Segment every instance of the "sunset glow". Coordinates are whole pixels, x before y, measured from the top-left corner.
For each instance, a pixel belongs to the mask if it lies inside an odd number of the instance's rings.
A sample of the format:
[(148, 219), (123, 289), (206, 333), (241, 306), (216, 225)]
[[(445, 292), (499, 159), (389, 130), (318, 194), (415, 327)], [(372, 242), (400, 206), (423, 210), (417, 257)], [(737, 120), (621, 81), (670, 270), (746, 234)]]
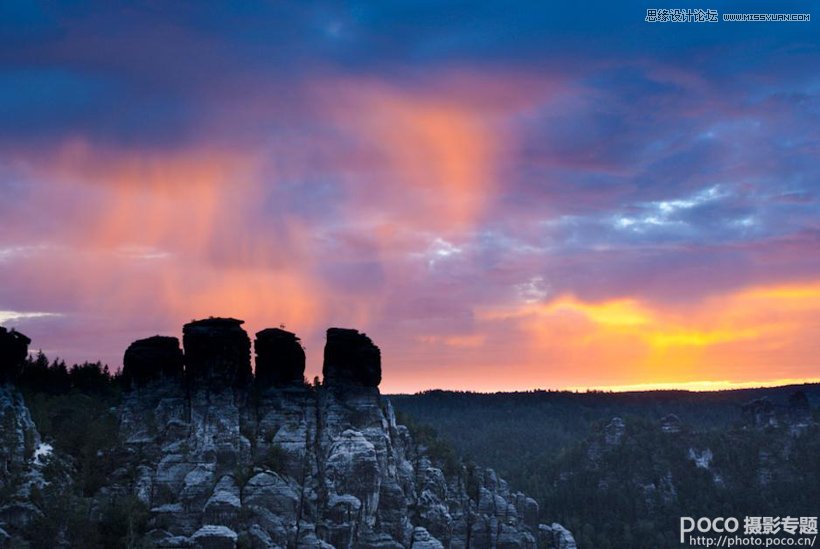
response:
[[(79, 15), (45, 8), (2, 18), (10, 39), (0, 59), (3, 122), (0, 126), (0, 325), (19, 328), (50, 356), (72, 361), (103, 360), (117, 370), (130, 341), (159, 333), (179, 336), (183, 322), (213, 314), (242, 318), (249, 333), (281, 324), (300, 335), (307, 349), (309, 379), (320, 374), (324, 330), (332, 325), (366, 331), (382, 349), (385, 393), (447, 388), (484, 391), (547, 388), (685, 388), (700, 390), (820, 380), (820, 147), (818, 55), (796, 47), (803, 29), (766, 34), (769, 54), (732, 56), (762, 38), (741, 28), (723, 38), (681, 28), (662, 38), (637, 20), (589, 34), (593, 49), (560, 33), (575, 17), (537, 16), (537, 29), (509, 14), (465, 15), (442, 36), (434, 23), (377, 41), (379, 25), (406, 16), (374, 2), (369, 10), (349, 12), (329, 5), (308, 13), (243, 14), (210, 4), (192, 19), (188, 10), (118, 12), (112, 5)], [(666, 64), (646, 58), (654, 43)]]

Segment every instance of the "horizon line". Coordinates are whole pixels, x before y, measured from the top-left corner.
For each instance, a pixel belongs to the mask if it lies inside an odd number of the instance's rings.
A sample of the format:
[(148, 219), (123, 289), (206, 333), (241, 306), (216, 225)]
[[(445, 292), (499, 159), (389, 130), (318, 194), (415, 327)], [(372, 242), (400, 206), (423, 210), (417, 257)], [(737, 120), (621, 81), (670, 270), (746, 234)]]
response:
[(385, 392), (385, 396), (415, 395), (428, 392), (440, 391), (445, 392), (459, 392), (477, 394), (484, 394), (546, 392), (587, 393), (596, 392), (621, 393), (640, 392), (676, 392), (680, 391), (701, 393), (751, 389), (765, 389), (780, 388), (797, 385), (805, 385), (820, 384), (820, 377), (816, 378), (783, 378), (775, 380), (765, 381), (734, 382), (725, 380), (717, 381), (706, 381), (647, 383), (595, 386), (575, 386), (559, 388), (506, 389), (493, 391), (485, 390), (450, 389), (438, 388), (425, 389), (412, 392)]

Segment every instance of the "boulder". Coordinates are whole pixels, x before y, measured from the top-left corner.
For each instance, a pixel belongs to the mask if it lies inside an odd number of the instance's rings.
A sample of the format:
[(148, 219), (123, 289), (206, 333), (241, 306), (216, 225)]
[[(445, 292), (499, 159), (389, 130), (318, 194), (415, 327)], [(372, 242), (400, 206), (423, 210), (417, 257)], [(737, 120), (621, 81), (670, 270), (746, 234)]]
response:
[(240, 490), (236, 483), (235, 478), (230, 475), (226, 475), (219, 480), (205, 506), (204, 513), (204, 518), (206, 522), (213, 524), (220, 524), (233, 526), (238, 520), (241, 510)]
[(550, 525), (540, 524), (538, 531), (538, 547), (542, 547), (546, 549), (577, 549), (577, 545), (572, 534), (561, 525), (556, 523)]
[(124, 354), (122, 376), (127, 387), (141, 386), (152, 380), (163, 379), (181, 379), (183, 371), (183, 357), (178, 338), (158, 335), (149, 338), (137, 340), (130, 344)]
[(259, 388), (266, 388), (272, 386), (282, 386), (294, 383), (300, 383), (304, 380), (305, 360), (305, 353), (300, 343), (300, 339), (294, 334), (285, 330), (277, 328), (270, 328), (257, 332), (254, 347), (256, 354), (256, 383)]
[[(325, 467), (325, 480), (328, 493), (340, 496), (351, 495), (357, 500), (360, 509), (363, 504), (362, 515), (366, 518), (374, 516), (378, 506), (381, 477), (375, 447), (361, 432), (346, 429), (331, 445)], [(333, 507), (339, 504), (348, 507), (355, 506), (350, 498), (331, 498), (328, 506)]]
[(250, 340), (242, 325), (244, 321), (231, 318), (210, 318), (191, 322), (183, 326), (183, 344), (185, 352), (185, 374), (189, 381), (194, 382), (201, 381), (217, 387), (246, 385), (251, 379), (250, 352)]
[(604, 429), (604, 440), (607, 446), (616, 446), (620, 444), (625, 431), (625, 422), (619, 417), (613, 417)]
[(288, 523), (297, 521), (299, 502), (299, 493), (291, 484), (279, 475), (273, 472), (261, 472), (249, 479), (243, 490), (243, 503), (249, 505), (255, 505), (271, 511)]
[(22, 365), (28, 355), (28, 346), (31, 342), (30, 338), (19, 332), (0, 327), (0, 382), (14, 382), (20, 374), (22, 370)]
[(325, 384), (331, 384), (359, 385), (367, 387), (377, 387), (381, 380), (381, 355), (380, 350), (367, 335), (354, 329), (330, 328), (327, 332), (327, 340), (324, 352), (324, 359), (323, 372)]
[(443, 549), (442, 543), (434, 537), (423, 527), (416, 527), (413, 532), (413, 536), (412, 540), (411, 549)]
[(223, 525), (204, 525), (192, 535), (190, 539), (194, 547), (204, 549), (232, 549), (236, 547), (238, 537), (235, 531)]

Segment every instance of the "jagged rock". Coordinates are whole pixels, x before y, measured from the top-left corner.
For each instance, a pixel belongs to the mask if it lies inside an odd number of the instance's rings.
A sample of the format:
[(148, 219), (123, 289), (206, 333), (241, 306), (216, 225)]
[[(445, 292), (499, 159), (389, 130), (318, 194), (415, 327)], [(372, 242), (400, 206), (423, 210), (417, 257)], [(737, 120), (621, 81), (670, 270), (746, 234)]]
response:
[(577, 545), (574, 538), (571, 533), (559, 524), (554, 523), (551, 525), (539, 524), (539, 547), (550, 549), (577, 549)]
[(413, 540), (411, 545), (411, 549), (443, 549), (442, 543), (434, 537), (423, 527), (416, 527), (413, 532)]
[(143, 385), (149, 381), (157, 379), (181, 379), (183, 372), (183, 356), (177, 337), (156, 336), (135, 341), (127, 348), (123, 360), (122, 376), (127, 387)]
[(533, 529), (537, 529), (539, 512), (539, 505), (534, 499), (519, 492), (516, 496), (516, 508), (522, 515), (523, 522)]
[(164, 548), (174, 548), (191, 547), (192, 543), (186, 536), (175, 536), (166, 530), (162, 529), (153, 529), (146, 534), (147, 541), (151, 547)]
[(235, 525), (237, 523), (241, 509), (240, 489), (237, 485), (235, 478), (231, 475), (225, 475), (219, 480), (205, 506), (204, 513), (204, 520), (210, 523), (215, 524)]
[(250, 341), (248, 335), (241, 327), (244, 321), (231, 318), (210, 318), (187, 323), (183, 328), (183, 344), (185, 352), (185, 373), (189, 380), (194, 381), (202, 380), (214, 387), (237, 386), (246, 384), (251, 380), (250, 351)]
[(287, 522), (296, 522), (299, 503), (299, 493), (290, 483), (274, 472), (263, 472), (254, 476), (248, 481), (243, 490), (245, 504), (259, 506), (272, 512)]
[(0, 489), (15, 477), (22, 475), (29, 466), (36, 450), (40, 445), (40, 436), (32, 419), (21, 393), (14, 387), (0, 385), (0, 425), (2, 429), (0, 433)]
[(272, 386), (281, 386), (292, 383), (300, 383), (304, 380), (305, 360), (305, 353), (297, 336), (290, 332), (276, 328), (270, 328), (257, 332), (254, 347), (256, 354), (256, 365), (255, 374), (257, 386), (261, 388)]
[(386, 534), (375, 534), (366, 537), (366, 538), (359, 541), (358, 546), (361, 549), (403, 549), (404, 547), (402, 544), (396, 541), (390, 536)]
[(330, 448), (326, 463), (325, 475), (326, 487), (330, 495), (329, 507), (343, 513), (354, 511), (361, 514), (366, 523), (374, 523), (379, 500), (381, 476), (375, 446), (361, 433), (350, 429), (343, 432)]
[(673, 414), (669, 414), (661, 419), (661, 431), (665, 433), (671, 434), (680, 433), (683, 427), (681, 420), (677, 415)]
[(324, 359), (323, 374), (326, 384), (351, 384), (369, 387), (377, 387), (381, 381), (381, 354), (379, 349), (366, 334), (360, 333), (356, 329), (330, 328), (327, 332), (327, 340), (324, 352)]
[(190, 539), (196, 549), (235, 549), (238, 537), (236, 532), (226, 526), (220, 525), (204, 525), (192, 535)]
[(742, 410), (745, 420), (752, 426), (759, 429), (770, 426), (774, 427), (778, 425), (773, 404), (770, 399), (766, 397), (762, 397), (743, 405)]
[(29, 338), (23, 334), (14, 330), (8, 330), (4, 327), (0, 326), (0, 383), (7, 382), (14, 382), (19, 376), (21, 372), (22, 364), (28, 355), (28, 345), (32, 342)]
[(687, 455), (689, 459), (693, 461), (698, 468), (709, 470), (711, 462), (714, 456), (711, 449), (707, 448), (702, 451), (698, 451), (693, 448), (689, 448)]
[(625, 425), (623, 420), (619, 417), (613, 417), (604, 429), (604, 438), (606, 445), (613, 446), (620, 444), (625, 430)]
[[(34, 502), (32, 496), (36, 489), (39, 494), (48, 483), (43, 476), (43, 468), (51, 462), (53, 449), (49, 444), (43, 443), (22, 395), (13, 385), (0, 385), (0, 491), (3, 495), (0, 502), (0, 547), (16, 547), (27, 546), (20, 534), (30, 525), (44, 516), (43, 512)], [(51, 483), (55, 488), (63, 483), (62, 479), (52, 478)]]

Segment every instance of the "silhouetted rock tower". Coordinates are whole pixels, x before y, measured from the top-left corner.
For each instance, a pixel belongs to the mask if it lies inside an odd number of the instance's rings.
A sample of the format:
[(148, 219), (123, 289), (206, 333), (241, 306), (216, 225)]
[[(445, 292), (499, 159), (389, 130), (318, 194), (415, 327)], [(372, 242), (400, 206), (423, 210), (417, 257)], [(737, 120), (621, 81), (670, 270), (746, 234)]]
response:
[(327, 338), (324, 354), (323, 376), (326, 384), (345, 384), (360, 385), (368, 387), (377, 387), (381, 380), (381, 355), (380, 350), (367, 335), (354, 329), (336, 328), (329, 328), (327, 332)]
[(31, 342), (30, 338), (21, 333), (14, 330), (8, 330), (4, 327), (0, 327), (0, 382), (14, 382), (19, 376), (22, 370), (22, 365), (28, 355), (28, 346)]
[(125, 351), (122, 374), (127, 387), (144, 385), (151, 380), (166, 379), (181, 379), (183, 374), (183, 367), (184, 361), (178, 338), (159, 335), (135, 341)]
[(302, 383), (304, 378), (305, 364), (306, 359), (304, 350), (300, 344), (300, 340), (295, 334), (279, 328), (268, 328), (257, 333), (254, 342), (256, 357), (255, 377), (257, 386), (263, 388), (274, 386), (282, 386), (294, 383)]
[(216, 387), (246, 385), (252, 378), (250, 359), (250, 340), (242, 325), (244, 321), (231, 318), (217, 318), (213, 317), (188, 323), (183, 326), (183, 338), (185, 369), (186, 378), (191, 382), (205, 382)]

